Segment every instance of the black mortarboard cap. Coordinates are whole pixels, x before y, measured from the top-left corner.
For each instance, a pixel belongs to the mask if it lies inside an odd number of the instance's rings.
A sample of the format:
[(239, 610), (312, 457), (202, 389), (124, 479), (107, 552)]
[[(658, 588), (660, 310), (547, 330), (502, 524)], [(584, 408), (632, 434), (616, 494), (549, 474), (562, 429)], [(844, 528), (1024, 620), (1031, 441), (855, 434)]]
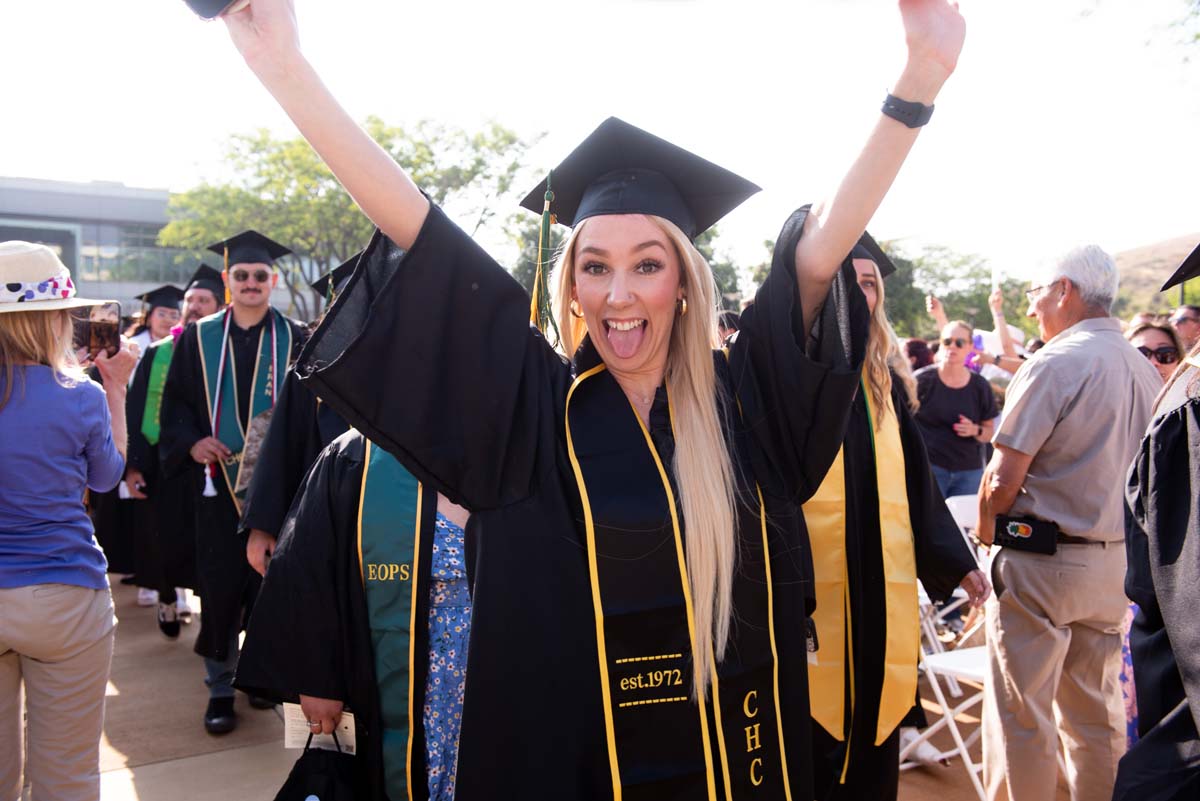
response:
[(1200, 276), (1200, 246), (1197, 246), (1187, 257), (1175, 272), (1161, 288), (1160, 291), (1166, 291), (1183, 282), (1195, 277)]
[(320, 295), (327, 297), (330, 287), (330, 280), (332, 279), (334, 292), (339, 292), (344, 283), (351, 275), (360, 257), (364, 251), (359, 251), (333, 270), (324, 274), (310, 283), (311, 288)]
[(254, 263), (273, 264), (274, 260), (291, 253), (290, 249), (253, 230), (247, 230), (225, 240), (210, 245), (207, 249), (222, 256), (226, 268), (239, 264)]
[(851, 258), (863, 258), (874, 262), (879, 270), (881, 277), (885, 279), (896, 271), (896, 266), (869, 233), (865, 231), (851, 253)]
[(188, 281), (185, 291), (194, 288), (209, 289), (220, 300), (223, 296), (224, 285), (220, 271), (202, 263)]
[[(552, 190), (555, 196), (550, 208), (559, 222), (572, 227), (587, 217), (617, 214), (650, 214), (670, 220), (690, 238), (695, 238), (761, 188), (745, 179), (688, 151), (614, 117), (609, 117), (552, 171)], [(520, 205), (537, 213), (543, 213), (546, 187), (543, 182), (526, 196)]]
[(184, 291), (172, 285), (164, 285), (134, 297), (148, 305), (151, 310), (157, 307), (168, 307), (177, 309), (184, 296)]

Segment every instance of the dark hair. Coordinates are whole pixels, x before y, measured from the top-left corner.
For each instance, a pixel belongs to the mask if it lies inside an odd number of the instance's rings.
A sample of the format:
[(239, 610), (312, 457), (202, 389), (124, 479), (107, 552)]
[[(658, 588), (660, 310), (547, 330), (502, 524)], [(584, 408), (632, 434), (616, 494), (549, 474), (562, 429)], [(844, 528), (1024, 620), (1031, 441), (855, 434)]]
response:
[(723, 310), (718, 313), (717, 322), (719, 327), (732, 331), (738, 331), (740, 326), (740, 316), (737, 312), (730, 310)]
[(933, 355), (928, 344), (924, 340), (917, 338), (910, 338), (904, 341), (904, 351), (912, 366), (913, 370), (921, 369), (933, 363)]
[(1175, 311), (1187, 310), (1189, 312), (1193, 314), (1200, 315), (1200, 306), (1193, 305), (1187, 304), (1176, 307)]

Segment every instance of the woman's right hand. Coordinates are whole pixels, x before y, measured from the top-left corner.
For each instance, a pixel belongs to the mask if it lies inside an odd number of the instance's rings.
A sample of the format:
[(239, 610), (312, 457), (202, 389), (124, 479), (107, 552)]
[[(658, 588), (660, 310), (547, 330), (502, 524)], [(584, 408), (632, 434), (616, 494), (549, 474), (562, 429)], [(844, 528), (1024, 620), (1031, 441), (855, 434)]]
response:
[(252, 0), (248, 6), (240, 10), (225, 14), (222, 18), (225, 22), (233, 43), (253, 71), (264, 78), (273, 70), (285, 69), (288, 60), (300, 53), (299, 35), (293, 0)]
[(306, 719), (309, 723), (309, 731), (313, 734), (331, 734), (339, 723), (344, 707), (344, 701), (314, 697), (300, 694), (300, 705)]
[(95, 358), (94, 363), (99, 372), (105, 389), (124, 388), (128, 385), (129, 379), (137, 365), (138, 345), (122, 336), (120, 347), (115, 355), (109, 357), (106, 352), (101, 351)]
[(1004, 314), (1003, 307), (1004, 296), (1002, 291), (998, 286), (989, 293), (988, 304), (994, 318), (1003, 318)]

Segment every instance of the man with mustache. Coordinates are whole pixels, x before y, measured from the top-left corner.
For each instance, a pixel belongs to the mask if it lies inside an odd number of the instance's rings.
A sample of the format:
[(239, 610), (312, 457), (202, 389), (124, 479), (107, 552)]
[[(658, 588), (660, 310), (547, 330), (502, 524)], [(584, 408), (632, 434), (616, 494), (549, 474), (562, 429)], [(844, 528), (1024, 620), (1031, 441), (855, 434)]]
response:
[(194, 504), (197, 588), (205, 606), (195, 649), (204, 659), (210, 698), (203, 720), (209, 734), (224, 734), (237, 727), (232, 682), (238, 655), (238, 637), (258, 589), (259, 579), (246, 562), (244, 542), (236, 535), (251, 466), (243, 467), (243, 448), (265, 429), (289, 366), (304, 339), (304, 326), (270, 307), (269, 295), (279, 279), (273, 261), (292, 252), (287, 248), (252, 230), (208, 247), (223, 257), (226, 309), (189, 325), (179, 337), (163, 393), (161, 455), (167, 472), (185, 472), (195, 477), (189, 488)]

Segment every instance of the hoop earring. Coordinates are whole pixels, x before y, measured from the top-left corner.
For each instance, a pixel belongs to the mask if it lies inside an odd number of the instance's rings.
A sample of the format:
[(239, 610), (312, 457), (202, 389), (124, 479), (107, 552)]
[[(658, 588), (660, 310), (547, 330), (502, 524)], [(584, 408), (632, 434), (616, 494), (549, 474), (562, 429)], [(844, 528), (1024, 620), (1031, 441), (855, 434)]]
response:
[(687, 301), (685, 297), (679, 299), (677, 307), (678, 312), (680, 316), (684, 316), (687, 314), (688, 306)]
[(569, 310), (572, 315), (577, 318), (582, 319), (584, 316), (581, 310), (576, 310), (578, 309), (578, 305), (576, 300), (572, 300), (569, 305)]

